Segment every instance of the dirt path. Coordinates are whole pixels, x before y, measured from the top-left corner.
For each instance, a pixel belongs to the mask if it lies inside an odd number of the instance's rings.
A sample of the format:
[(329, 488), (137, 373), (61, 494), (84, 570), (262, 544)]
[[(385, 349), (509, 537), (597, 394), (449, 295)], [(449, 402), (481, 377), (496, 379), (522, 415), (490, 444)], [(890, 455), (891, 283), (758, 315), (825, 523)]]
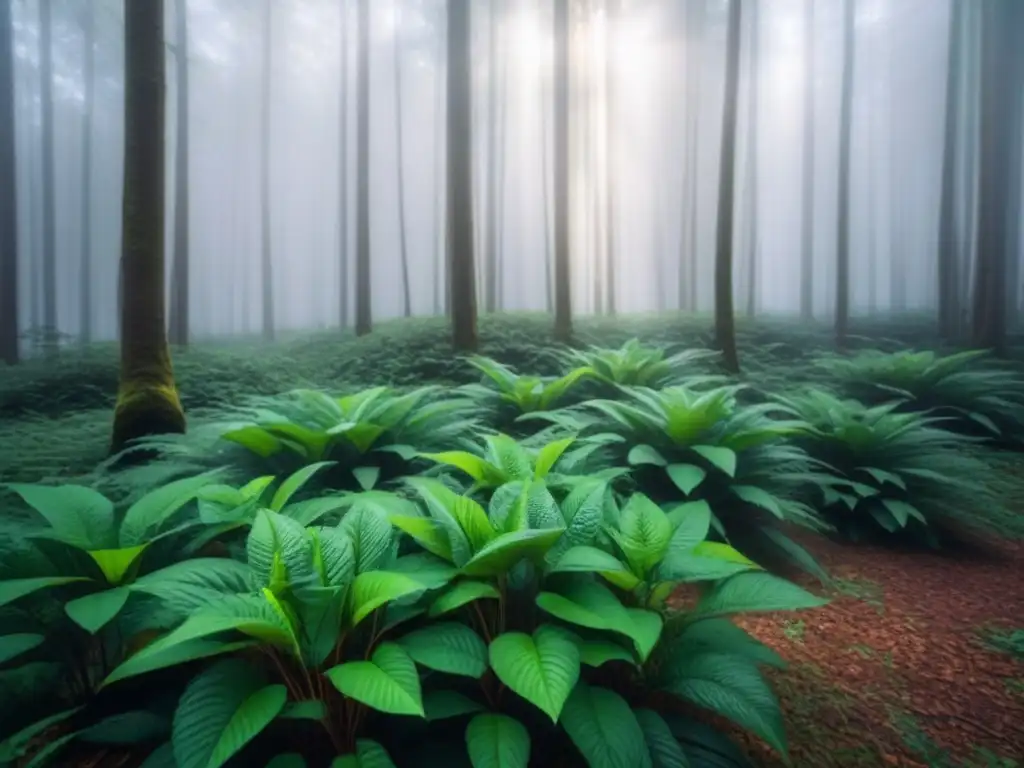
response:
[[(897, 553), (864, 545), (845, 547), (826, 541), (805, 541), (838, 582), (838, 593), (826, 608), (797, 615), (747, 616), (738, 622), (789, 660), (792, 668), (776, 676), (776, 688), (787, 714), (794, 765), (798, 768), (864, 768), (887, 765), (938, 768), (1013, 768), (1024, 754), (1024, 664), (986, 647), (978, 634), (984, 627), (1024, 628), (1024, 545), (998, 544), (998, 558), (956, 559), (928, 553)], [(750, 745), (759, 762), (767, 768), (783, 764), (762, 747)]]

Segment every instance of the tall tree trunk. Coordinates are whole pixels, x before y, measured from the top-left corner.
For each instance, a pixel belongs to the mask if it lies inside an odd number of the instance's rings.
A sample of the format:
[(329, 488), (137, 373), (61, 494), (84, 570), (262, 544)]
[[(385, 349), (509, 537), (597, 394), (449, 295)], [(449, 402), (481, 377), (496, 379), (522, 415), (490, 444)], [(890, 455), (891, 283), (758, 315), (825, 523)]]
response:
[(553, 280), (554, 270), (552, 240), (550, 188), (552, 182), (549, 155), (549, 136), (547, 115), (549, 110), (549, 99), (542, 82), (540, 87), (542, 98), (540, 113), (541, 143), (541, 201), (544, 250), (545, 300), (545, 309), (548, 314), (554, 313), (554, 284)]
[(124, 297), (121, 321), (120, 379), (113, 421), (111, 452), (118, 452), (131, 440), (148, 435), (185, 432), (186, 422), (176, 389), (166, 335), (165, 319), (164, 208), (165, 186), (165, 69), (163, 0), (134, 0), (125, 4), (125, 110), (122, 266)]
[(343, 329), (348, 326), (349, 303), (348, 216), (348, 148), (349, 52), (348, 44), (349, 4), (347, 0), (341, 0), (340, 7), (339, 51), (340, 85), (339, 92), (338, 183), (339, 195), (337, 229), (338, 246), (339, 292), (339, 325)]
[(11, 16), (11, 0), (0, 0), (0, 187), (6, 191), (0, 199), (0, 360), (11, 366), (19, 362), (18, 295), (17, 169), (15, 157), (15, 136), (13, 28)]
[(262, 335), (264, 340), (273, 341), (275, 334), (275, 323), (272, 250), (270, 221), (271, 213), (270, 197), (271, 193), (270, 170), (271, 148), (270, 136), (271, 120), (272, 36), (272, 0), (264, 0), (262, 93), (261, 136), (261, 266), (262, 292)]
[(410, 274), (409, 267), (405, 206), (404, 139), (402, 102), (403, 86), (400, 41), (400, 26), (401, 18), (396, 0), (393, 10), (395, 14), (393, 36), (393, 60), (395, 81), (394, 98), (394, 105), (396, 125), (398, 223), (400, 246), (400, 262), (403, 285), (403, 310), (405, 318), (412, 316)]
[(95, 81), (95, 6), (89, 2), (82, 8), (83, 52), (83, 102), (81, 192), (81, 243), (79, 289), (79, 340), (83, 346), (88, 345), (92, 338), (92, 213), (91, 209), (92, 195), (91, 191), (92, 175), (92, 141)]
[(949, 26), (948, 57), (945, 91), (945, 115), (941, 197), (939, 222), (938, 283), (938, 312), (939, 332), (943, 339), (949, 341), (955, 338), (959, 315), (958, 259), (956, 208), (956, 187), (958, 180), (956, 165), (959, 136), (959, 112), (960, 106), (959, 83), (962, 53), (963, 0), (952, 0)]
[(806, 0), (806, 9), (804, 39), (804, 110), (802, 188), (802, 228), (801, 233), (800, 312), (803, 320), (813, 319), (814, 277), (814, 219), (815, 131), (815, 0)]
[(504, 304), (504, 283), (505, 229), (506, 164), (509, 153), (509, 136), (507, 116), (508, 108), (508, 82), (509, 60), (503, 41), (499, 37), (499, 48), (501, 55), (500, 77), (498, 91), (498, 153), (496, 161), (497, 187), (495, 274), (495, 311), (502, 311)]
[(730, 0), (728, 14), (726, 66), (722, 129), (722, 140), (719, 169), (719, 184), (716, 237), (715, 282), (715, 326), (716, 342), (723, 354), (723, 363), (728, 371), (739, 372), (739, 365), (734, 326), (732, 265), (733, 257), (734, 227), (735, 152), (737, 140), (737, 114), (741, 21), (741, 0)]
[(849, 329), (850, 205), (852, 184), (850, 171), (851, 157), (851, 134), (853, 95), (853, 80), (855, 61), (854, 32), (855, 0), (844, 0), (844, 26), (843, 65), (840, 121), (838, 214), (835, 324), (836, 344), (841, 349), (845, 348)]
[(497, 63), (497, 4), (500, 0), (490, 0), (488, 16), (488, 59), (487, 108), (487, 163), (486, 176), (487, 180), (486, 199), (484, 293), (484, 311), (491, 314), (495, 311), (497, 287), (497, 215), (497, 175), (496, 171), (497, 149), (497, 96), (498, 92)]
[(555, 35), (554, 98), (554, 142), (555, 268), (555, 312), (554, 333), (557, 340), (567, 343), (572, 337), (570, 257), (569, 152), (569, 57), (570, 12), (568, 0), (558, 0), (555, 4), (554, 19)]
[(370, 9), (369, 0), (358, 0), (357, 98), (357, 206), (356, 299), (355, 331), (357, 336), (367, 335), (372, 329), (372, 293), (370, 239), (369, 138), (369, 49)]
[(606, 38), (605, 50), (606, 54), (604, 78), (605, 92), (605, 134), (606, 142), (605, 165), (605, 249), (604, 280), (607, 302), (606, 310), (609, 315), (614, 316), (617, 310), (617, 297), (615, 267), (616, 242), (617, 229), (615, 218), (616, 209), (615, 205), (616, 197), (614, 188), (617, 181), (617, 160), (618, 154), (616, 144), (617, 133), (614, 129), (616, 96), (614, 59), (618, 49), (614, 32), (620, 13), (620, 0), (607, 0), (605, 32)]
[(42, 260), (43, 328), (46, 350), (56, 351), (58, 326), (57, 311), (55, 197), (54, 180), (54, 152), (52, 48), (52, 0), (40, 0), (40, 34), (39, 38), (40, 56), (40, 96), (42, 115), (42, 229), (43, 245)]
[(176, 86), (176, 106), (175, 193), (174, 248), (171, 272), (169, 319), (169, 342), (173, 345), (187, 346), (189, 334), (189, 247), (190, 243), (189, 186), (190, 143), (189, 138), (189, 77), (187, 0), (174, 0), (175, 16)]
[(447, 202), (450, 302), (454, 349), (459, 352), (475, 352), (478, 348), (474, 251), (472, 149), (472, 73), (470, 0), (448, 0), (447, 127)]
[(706, 13), (706, 0), (699, 0), (696, 4), (687, 3), (685, 7), (687, 22), (686, 49), (686, 102), (687, 112), (685, 177), (683, 198), (684, 202), (680, 239), (679, 296), (680, 308), (689, 311), (697, 310), (699, 193), (699, 141), (700, 123), (699, 119), (702, 79), (702, 45), (698, 45), (698, 40), (703, 41)]
[(748, 193), (747, 205), (749, 220), (748, 266), (748, 278), (746, 302), (746, 316), (751, 317), (755, 316), (757, 295), (759, 238), (758, 227), (758, 191), (759, 177), (758, 164), (759, 160), (757, 127), (759, 112), (760, 92), (759, 75), (760, 71), (759, 44), (760, 25), (759, 20), (759, 6), (752, 2), (749, 21), (750, 29), (750, 95), (747, 138), (748, 152)]
[[(1024, 258), (1021, 241), (1022, 231), (1021, 213), (1024, 202), (1024, 97), (1021, 92), (1021, 82), (1024, 78), (1024, 50), (1018, 40), (1018, 44), (1011, 46), (1007, 70), (1018, 73), (1016, 99), (1011, 111), (1011, 136), (1015, 137), (1009, 158), (1010, 176), (1010, 191), (1008, 197), (1008, 208), (1009, 212), (1008, 229), (1007, 278), (1005, 282), (1007, 290), (1007, 328), (1014, 328), (1020, 319), (1022, 282), (1022, 262)], [(1011, 12), (1017, 12), (1016, 30), (1024, 28), (1024, 13), (1018, 8)]]
[(1016, 195), (1011, 185), (1015, 180), (1007, 159), (1015, 157), (1015, 145), (1022, 137), (1014, 135), (1013, 124), (1024, 81), (1024, 74), (1007, 66), (1019, 41), (1017, 32), (1024, 21), (1024, 11), (1017, 0), (990, 0), (982, 5), (982, 35), (979, 185), (978, 213), (979, 217), (972, 330), (974, 345), (991, 349), (1001, 356), (1006, 350), (1006, 289), (1007, 265), (1011, 254), (1009, 201)]
[(443, 213), (444, 190), (441, 184), (444, 168), (442, 163), (445, 128), (445, 106), (442, 73), (444, 69), (445, 45), (443, 35), (439, 33), (436, 54), (434, 82), (434, 110), (433, 207), (434, 236), (433, 241), (433, 303), (435, 315), (447, 314), (448, 308), (447, 288), (442, 292), (442, 285), (447, 286), (447, 268), (442, 262), (442, 253), (447, 251), (444, 244), (447, 240), (446, 222), (447, 218)]

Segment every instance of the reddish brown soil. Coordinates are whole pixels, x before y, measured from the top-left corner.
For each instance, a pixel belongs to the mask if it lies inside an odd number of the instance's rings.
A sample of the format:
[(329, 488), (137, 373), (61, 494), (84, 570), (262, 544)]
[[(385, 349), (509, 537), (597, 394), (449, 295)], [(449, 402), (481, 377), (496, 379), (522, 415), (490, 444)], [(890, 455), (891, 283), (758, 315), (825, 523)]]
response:
[[(828, 607), (796, 614), (748, 615), (737, 622), (791, 661), (791, 669), (774, 676), (789, 725), (793, 763), (799, 768), (846, 768), (876, 766), (982, 767), (1012, 765), (977, 760), (975, 749), (983, 747), (1004, 758), (1024, 757), (1024, 665), (981, 644), (977, 630), (985, 626), (1024, 627), (1024, 545), (997, 543), (992, 554), (970, 557), (890, 551), (880, 547), (842, 545), (820, 540), (806, 540), (806, 544), (842, 586)], [(898, 721), (910, 714), (928, 737), (951, 753), (949, 761), (923, 759), (909, 748)], [(784, 764), (764, 747), (750, 743), (758, 764), (773, 768)]]

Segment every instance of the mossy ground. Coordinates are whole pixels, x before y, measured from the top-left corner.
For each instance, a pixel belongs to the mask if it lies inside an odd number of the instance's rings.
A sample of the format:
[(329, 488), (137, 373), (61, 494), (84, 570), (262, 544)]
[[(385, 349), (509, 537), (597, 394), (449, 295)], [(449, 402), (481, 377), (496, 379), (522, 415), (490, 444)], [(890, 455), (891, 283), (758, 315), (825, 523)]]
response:
[[(996, 625), (1007, 631), (1005, 606), (1024, 605), (1019, 552), (1004, 563), (944, 562), (936, 555), (909, 556), (853, 547), (834, 549), (836, 607), (822, 614), (751, 622), (750, 628), (794, 662), (776, 681), (788, 717), (795, 765), (810, 768), (865, 768), (876, 765), (1015, 767), (1008, 751), (1024, 743), (989, 723), (922, 718), (921, 697), (930, 695), (928, 669), (959, 654), (973, 653), (971, 671), (946, 668), (940, 691), (947, 697), (999, 686), (999, 704), (1024, 718), (1020, 663), (978, 641), (978, 627)], [(478, 379), (469, 365), (453, 365), (448, 324), (443, 318), (385, 322), (363, 339), (333, 331), (284, 339), (270, 346), (253, 339), (200, 342), (173, 353), (178, 389), (192, 428), (216, 416), (218, 407), (253, 394), (273, 394), (303, 385), (341, 392), (382, 384), (403, 388), (427, 384), (456, 385)], [(56, 361), (29, 361), (17, 368), (0, 369), (0, 481), (72, 480), (89, 474), (107, 455), (118, 376), (118, 352), (115, 344), (96, 344), (85, 349), (65, 349)], [(743, 376), (755, 388), (769, 391), (822, 376), (809, 363), (811, 355), (831, 348), (831, 330), (828, 326), (759, 318), (756, 324), (740, 320), (738, 330)], [(480, 324), (481, 353), (533, 374), (547, 375), (559, 372), (549, 317), (529, 314), (483, 317)], [(624, 319), (600, 318), (576, 322), (577, 341), (614, 347), (633, 337), (679, 349), (709, 344), (713, 327), (708, 316), (653, 315)], [(894, 325), (879, 321), (859, 326), (856, 345), (888, 349), (904, 345), (934, 349), (931, 318), (904, 318)], [(1024, 510), (1024, 463), (1017, 454), (991, 454), (991, 483)], [(976, 594), (959, 588), (957, 602), (942, 596), (950, 577), (970, 586)], [(912, 606), (923, 599), (942, 602), (919, 610), (890, 606), (895, 594)], [(893, 649), (918, 647), (920, 639), (927, 654), (900, 657)], [(912, 585), (928, 584), (931, 594), (907, 592)], [(843, 627), (835, 616), (851, 618)], [(945, 752), (934, 742), (947, 741)], [(870, 667), (870, 681), (860, 674)], [(937, 636), (957, 642), (938, 643)]]

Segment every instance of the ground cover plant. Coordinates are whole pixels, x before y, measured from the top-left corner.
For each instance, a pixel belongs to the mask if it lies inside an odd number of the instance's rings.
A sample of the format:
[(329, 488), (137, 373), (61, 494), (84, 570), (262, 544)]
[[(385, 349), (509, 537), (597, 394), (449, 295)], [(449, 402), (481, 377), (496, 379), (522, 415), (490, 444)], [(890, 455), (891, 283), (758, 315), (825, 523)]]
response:
[[(827, 392), (843, 385), (799, 349), (811, 333), (767, 326), (758, 363), (772, 373), (749, 387), (720, 378), (699, 327), (654, 320), (583, 325), (579, 354), (531, 338), (530, 318), (497, 318), (489, 359), (542, 381), (556, 381), (596, 360), (619, 366), (612, 375), (577, 374), (563, 399), (501, 415), (480, 405), (500, 390), (471, 363), (446, 364), (440, 383), (420, 376), (416, 366), (431, 365), (430, 328), (385, 329), (409, 355), (389, 356), (379, 378), (334, 375), (385, 361), (363, 342), (322, 336), (285, 342), (264, 355), (284, 372), (254, 379), (254, 391), (236, 391), (230, 376), (193, 411), (190, 435), (152, 442), (157, 460), (128, 468), (84, 452), (98, 401), (55, 394), (61, 408), (81, 407), (58, 421), (6, 410), (0, 428), (52, 453), (0, 464), (13, 485), (0, 490), (0, 597), (0, 692), (19, 702), (0, 719), (0, 764), (74, 765), (103, 753), (135, 765), (419, 765), (426, 743), (440, 765), (641, 765), (781, 765), (874, 766), (884, 756), (920, 761), (928, 738), (945, 760), (1006, 760), (1023, 746), (1006, 726), (964, 726), (973, 743), (944, 741), (943, 720), (922, 702), (956, 699), (925, 690), (924, 659), (940, 639), (951, 691), (964, 684), (955, 671), (957, 654), (969, 654), (1004, 724), (1015, 710), (1013, 660), (978, 641), (978, 626), (1006, 622), (1021, 598), (1005, 577), (1020, 549), (1009, 542), (978, 563), (892, 549), (902, 533), (879, 524), (871, 508), (910, 505), (937, 531), (960, 533), (940, 502), (966, 501), (953, 511), (999, 536), (1013, 536), (1023, 494), (1014, 455), (971, 440), (939, 413), (904, 413), (905, 395), (881, 406), (846, 401)], [(853, 510), (875, 530), (857, 545), (829, 542)], [(839, 713), (882, 735), (856, 748), (843, 740), (857, 734), (828, 718)], [(860, 572), (885, 576), (862, 615), (862, 590), (847, 589)], [(838, 699), (832, 687), (848, 685), (849, 667), (878, 667), (871, 685), (856, 684)], [(943, 610), (943, 595), (955, 593), (989, 611)], [(4, 403), (42, 397), (5, 378)], [(937, 585), (916, 601), (913, 591), (955, 572), (963, 590)], [(982, 598), (984, 580), (1004, 582), (1003, 604)], [(764, 556), (767, 543), (803, 568)], [(680, 362), (671, 375), (649, 374), (670, 358)], [(963, 633), (937, 625), (962, 620), (973, 622)], [(199, 347), (196, 358), (236, 360)], [(816, 388), (812, 395), (791, 391), (795, 380)], [(910, 738), (910, 715), (927, 739)], [(908, 608), (892, 615), (894, 593)]]

